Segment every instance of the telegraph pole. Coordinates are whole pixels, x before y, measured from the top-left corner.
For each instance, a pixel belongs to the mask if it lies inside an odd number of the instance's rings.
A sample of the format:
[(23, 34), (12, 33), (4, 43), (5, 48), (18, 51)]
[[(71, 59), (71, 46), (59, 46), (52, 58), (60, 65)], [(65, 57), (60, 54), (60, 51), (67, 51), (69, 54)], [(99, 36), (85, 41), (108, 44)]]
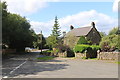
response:
[(41, 55), (42, 53), (42, 29), (41, 31)]

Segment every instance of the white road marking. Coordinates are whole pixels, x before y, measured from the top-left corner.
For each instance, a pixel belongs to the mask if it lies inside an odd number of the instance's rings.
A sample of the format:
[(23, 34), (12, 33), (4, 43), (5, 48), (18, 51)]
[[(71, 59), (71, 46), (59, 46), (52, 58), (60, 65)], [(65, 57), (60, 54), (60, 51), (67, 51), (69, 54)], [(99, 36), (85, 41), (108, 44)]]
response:
[(4, 76), (3, 78), (8, 78), (8, 76)]
[(27, 60), (21, 64), (11, 71), (10, 74), (11, 74), (16, 70), (26, 63), (27, 61)]
[(16, 70), (26, 63), (27, 61), (27, 60), (21, 64), (11, 71), (8, 76), (4, 76), (3, 78), (8, 78), (10, 74), (11, 74)]

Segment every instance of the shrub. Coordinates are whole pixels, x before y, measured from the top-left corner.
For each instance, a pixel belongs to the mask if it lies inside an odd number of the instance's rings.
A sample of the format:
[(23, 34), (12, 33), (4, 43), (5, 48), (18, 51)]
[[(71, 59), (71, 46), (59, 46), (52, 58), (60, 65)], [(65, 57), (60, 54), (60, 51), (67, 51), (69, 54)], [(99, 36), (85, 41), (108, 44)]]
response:
[(115, 34), (112, 35), (110, 35), (103, 37), (100, 43), (100, 48), (101, 46), (102, 51), (114, 51), (117, 47), (119, 50), (119, 42), (118, 44), (119, 40), (118, 42), (119, 38), (118, 40), (119, 36)]
[(49, 55), (52, 54), (50, 53), (54, 51), (50, 50), (45, 50), (47, 51), (42, 51), (42, 54), (45, 55)]
[(74, 57), (75, 55), (74, 56), (74, 52), (69, 46), (61, 44), (60, 44), (57, 46), (58, 52), (58, 53), (62, 53), (66, 51), (67, 55), (67, 57)]
[(68, 50), (70, 48), (66, 45), (60, 44), (55, 48), (57, 48), (59, 52), (64, 52)]
[(88, 43), (87, 39), (83, 36), (81, 36), (78, 41), (77, 44), (87, 44)]

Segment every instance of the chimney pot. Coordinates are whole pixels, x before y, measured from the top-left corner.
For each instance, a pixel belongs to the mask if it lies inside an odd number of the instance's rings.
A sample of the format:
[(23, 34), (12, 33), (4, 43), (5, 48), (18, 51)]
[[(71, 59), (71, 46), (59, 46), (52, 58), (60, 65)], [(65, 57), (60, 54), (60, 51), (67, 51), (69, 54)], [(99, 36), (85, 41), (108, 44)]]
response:
[(74, 28), (71, 24), (70, 29), (70, 30), (74, 29)]

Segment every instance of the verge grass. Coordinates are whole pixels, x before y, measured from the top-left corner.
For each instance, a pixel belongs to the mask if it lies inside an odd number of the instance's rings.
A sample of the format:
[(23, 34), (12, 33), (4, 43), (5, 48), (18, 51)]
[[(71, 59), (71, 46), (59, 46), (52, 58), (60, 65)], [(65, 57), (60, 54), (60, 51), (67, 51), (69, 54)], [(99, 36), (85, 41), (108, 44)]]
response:
[(43, 57), (39, 57), (36, 59), (45, 61), (54, 59), (56, 57), (49, 56), (45, 56)]

